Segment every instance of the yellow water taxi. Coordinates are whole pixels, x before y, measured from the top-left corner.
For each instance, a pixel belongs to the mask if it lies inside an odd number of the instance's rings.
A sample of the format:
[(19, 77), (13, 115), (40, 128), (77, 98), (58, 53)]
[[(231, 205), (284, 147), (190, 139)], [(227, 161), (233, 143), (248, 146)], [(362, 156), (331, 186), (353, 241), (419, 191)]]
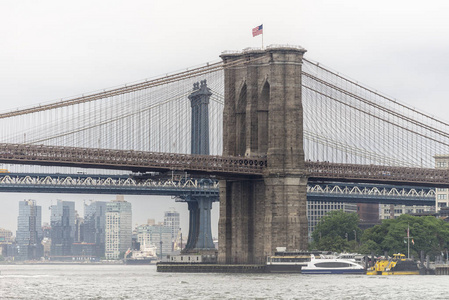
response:
[(419, 270), (417, 264), (412, 260), (406, 258), (404, 254), (398, 253), (393, 255), (393, 258), (388, 259), (384, 259), (378, 260), (374, 266), (367, 269), (367, 275), (419, 275)]

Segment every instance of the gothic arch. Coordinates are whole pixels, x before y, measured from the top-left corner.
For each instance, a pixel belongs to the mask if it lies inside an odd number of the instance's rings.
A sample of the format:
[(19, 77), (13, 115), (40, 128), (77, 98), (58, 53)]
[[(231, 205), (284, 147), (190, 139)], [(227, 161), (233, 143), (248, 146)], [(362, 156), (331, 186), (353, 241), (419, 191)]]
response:
[(268, 129), (269, 125), (268, 111), (270, 95), (270, 85), (268, 81), (269, 80), (265, 80), (259, 98), (257, 109), (257, 113), (258, 143), (258, 151), (259, 155), (266, 155), (268, 149), (269, 133)]
[(244, 82), (238, 94), (236, 105), (236, 155), (244, 156), (246, 149), (246, 119), (247, 97), (247, 87), (246, 82)]

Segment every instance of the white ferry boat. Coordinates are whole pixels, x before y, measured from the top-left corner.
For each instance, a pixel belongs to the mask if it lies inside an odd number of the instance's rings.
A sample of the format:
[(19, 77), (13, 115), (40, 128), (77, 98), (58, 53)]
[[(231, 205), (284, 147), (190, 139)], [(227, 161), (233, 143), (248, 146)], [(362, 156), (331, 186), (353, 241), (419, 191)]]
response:
[(350, 259), (336, 258), (321, 256), (317, 257), (313, 254), (311, 254), (311, 258), (307, 265), (302, 267), (301, 273), (306, 274), (365, 274), (366, 272), (365, 268), (361, 264), (356, 263), (354, 259)]
[[(158, 258), (156, 254), (156, 250), (157, 250), (156, 246), (151, 245), (149, 246), (144, 245), (140, 247), (140, 250), (135, 250), (131, 251), (130, 249), (125, 253), (124, 262), (125, 264), (132, 265), (139, 265), (150, 264), (155, 263)], [(132, 256), (128, 257), (130, 253), (131, 255)]]
[(266, 271), (272, 273), (301, 273), (302, 267), (306, 266), (311, 259), (311, 253), (303, 251), (286, 251), (286, 247), (277, 247), (275, 254), (267, 257)]

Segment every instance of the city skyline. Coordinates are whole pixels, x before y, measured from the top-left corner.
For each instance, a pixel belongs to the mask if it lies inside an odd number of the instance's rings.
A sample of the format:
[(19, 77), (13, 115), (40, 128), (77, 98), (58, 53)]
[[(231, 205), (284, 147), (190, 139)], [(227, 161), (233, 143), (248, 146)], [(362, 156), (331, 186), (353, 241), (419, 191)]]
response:
[[(30, 194), (22, 194), (0, 193), (0, 203), (2, 206), (2, 211), (7, 210), (8, 214), (0, 218), (0, 228), (6, 229), (12, 231), (14, 236), (16, 236), (17, 226), (17, 220), (19, 208), (19, 202), (25, 200), (35, 200), (37, 204), (42, 207), (42, 224), (47, 223), (50, 225), (50, 211), (49, 207), (56, 204), (57, 200), (70, 201), (75, 202), (75, 209), (80, 217), (84, 217), (84, 203), (89, 204), (90, 200), (97, 201), (109, 201), (117, 199), (115, 195), (84, 195), (62, 194), (37, 194), (34, 196)], [(176, 202), (169, 197), (159, 196), (145, 196), (150, 199), (142, 199), (142, 196), (124, 195), (124, 199), (132, 204), (132, 223), (133, 229), (137, 226), (147, 224), (147, 219), (153, 219), (158, 223), (164, 221), (164, 213), (173, 207), (180, 215), (180, 220), (183, 236), (187, 237), (189, 227), (188, 222), (189, 212), (187, 208), (187, 204)], [(218, 204), (215, 202), (212, 211), (212, 232), (217, 238), (218, 214)], [(8, 200), (4, 196), (8, 194), (18, 200)], [(28, 197), (19, 197), (22, 195)]]

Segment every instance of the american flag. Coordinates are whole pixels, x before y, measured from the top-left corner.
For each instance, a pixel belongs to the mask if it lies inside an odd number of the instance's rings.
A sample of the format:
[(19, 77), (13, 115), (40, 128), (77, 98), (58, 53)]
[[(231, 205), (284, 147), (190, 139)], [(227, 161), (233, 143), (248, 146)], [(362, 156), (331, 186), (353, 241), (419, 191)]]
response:
[(263, 25), (264, 24), (260, 25), (252, 29), (252, 33), (253, 37), (257, 36), (258, 35), (263, 34)]

